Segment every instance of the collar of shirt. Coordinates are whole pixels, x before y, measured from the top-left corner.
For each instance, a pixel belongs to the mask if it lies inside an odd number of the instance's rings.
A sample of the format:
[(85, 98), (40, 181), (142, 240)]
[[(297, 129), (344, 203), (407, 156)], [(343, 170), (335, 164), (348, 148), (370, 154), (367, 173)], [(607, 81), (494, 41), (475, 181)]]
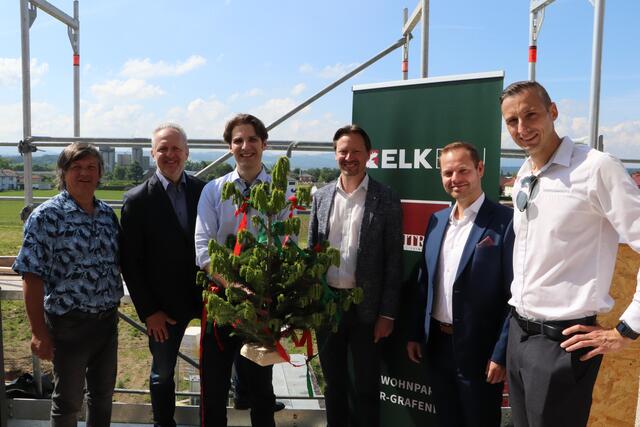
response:
[[(155, 173), (162, 185), (166, 192), (168, 186), (171, 182), (161, 173), (159, 169), (158, 170), (157, 168)], [(186, 185), (186, 177), (184, 171), (181, 176), (180, 186), (181, 185)]]
[(464, 224), (475, 220), (477, 214), (485, 200), (485, 196), (484, 191), (471, 205), (464, 210), (463, 218), (457, 220), (454, 216), (457, 208), (457, 202), (454, 206), (449, 216), (449, 224)]
[(539, 170), (534, 173), (532, 171), (532, 165), (530, 156), (524, 163), (518, 174), (518, 176), (526, 177), (532, 174), (538, 176), (548, 169), (551, 165), (556, 164), (565, 167), (570, 167), (574, 144), (574, 142), (568, 137), (564, 137), (556, 150), (547, 163)]
[[(67, 190), (63, 190), (60, 194), (62, 201), (62, 209), (66, 212), (80, 211), (81, 212), (86, 213), (77, 203), (73, 198), (68, 192)], [(102, 207), (94, 195), (93, 202), (95, 208), (101, 211)]]
[[(260, 172), (256, 177), (253, 182), (248, 184), (252, 185), (255, 183), (266, 182), (270, 182), (270, 175), (266, 171), (266, 170), (263, 166)], [(229, 180), (235, 183), (247, 183), (244, 179), (240, 177), (240, 176), (236, 167), (231, 173)]]
[(366, 192), (368, 190), (369, 178), (368, 174), (365, 174), (364, 178), (363, 179), (356, 189), (351, 193), (347, 193), (344, 189), (342, 185), (341, 180), (340, 178), (337, 179), (336, 186), (338, 191), (347, 196), (351, 195), (349, 194), (354, 194), (362, 189)]

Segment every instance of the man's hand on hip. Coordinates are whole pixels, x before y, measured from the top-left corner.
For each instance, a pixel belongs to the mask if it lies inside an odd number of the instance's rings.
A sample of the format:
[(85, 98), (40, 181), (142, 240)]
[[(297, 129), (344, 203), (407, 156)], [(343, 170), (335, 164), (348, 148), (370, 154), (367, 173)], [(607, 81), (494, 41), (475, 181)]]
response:
[(380, 316), (377, 320), (374, 327), (374, 343), (378, 343), (382, 339), (388, 337), (392, 333), (394, 325), (394, 321), (395, 320)]
[(146, 318), (147, 334), (152, 337), (158, 342), (163, 342), (169, 338), (169, 334), (166, 325), (167, 323), (173, 325), (177, 324), (175, 320), (167, 316), (167, 314), (160, 310), (151, 315)]
[(611, 329), (605, 329), (600, 326), (575, 325), (568, 328), (563, 331), (563, 335), (570, 335), (575, 334), (559, 345), (569, 352), (591, 347), (592, 349), (580, 358), (581, 361), (585, 361), (597, 355), (618, 351), (630, 344), (633, 340), (623, 337), (615, 328)]
[(504, 381), (506, 377), (506, 367), (499, 364), (490, 360), (489, 361), (486, 370), (486, 375), (487, 375), (486, 379), (487, 383), (496, 384)]

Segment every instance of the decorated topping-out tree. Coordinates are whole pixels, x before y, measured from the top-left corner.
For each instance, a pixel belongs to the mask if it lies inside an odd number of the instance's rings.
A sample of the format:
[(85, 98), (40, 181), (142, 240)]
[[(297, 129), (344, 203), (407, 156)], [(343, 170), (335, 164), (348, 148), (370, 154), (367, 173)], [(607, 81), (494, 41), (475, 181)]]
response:
[[(287, 157), (281, 157), (272, 169), (272, 183), (260, 183), (252, 187), (249, 197), (245, 197), (231, 181), (225, 184), (222, 195), (223, 200), (232, 199), (237, 207), (236, 215), (243, 215), (236, 236), (231, 235), (224, 246), (213, 240), (209, 241), (210, 268), (211, 276), (200, 273), (197, 281), (204, 287), (203, 297), (206, 304), (208, 327), (219, 325), (231, 325), (233, 332), (247, 343), (242, 354), (260, 364), (270, 364), (290, 359), (280, 344), (282, 338), (291, 337), (297, 345), (303, 345), (305, 340), (310, 350), (310, 329), (324, 327), (336, 330), (341, 313), (362, 300), (362, 288), (336, 292), (326, 284), (326, 272), (331, 265), (338, 266), (340, 261), (339, 251), (324, 242), (311, 249), (301, 249), (291, 236), (298, 236), (300, 229), (300, 218), (293, 216), (294, 211), (309, 206), (311, 199), (310, 188), (298, 186), (295, 196), (285, 199), (289, 161)], [(249, 215), (258, 234), (253, 233), (246, 227)], [(282, 211), (289, 210), (288, 219), (280, 220)], [(302, 338), (298, 340), (296, 330), (301, 333)]]

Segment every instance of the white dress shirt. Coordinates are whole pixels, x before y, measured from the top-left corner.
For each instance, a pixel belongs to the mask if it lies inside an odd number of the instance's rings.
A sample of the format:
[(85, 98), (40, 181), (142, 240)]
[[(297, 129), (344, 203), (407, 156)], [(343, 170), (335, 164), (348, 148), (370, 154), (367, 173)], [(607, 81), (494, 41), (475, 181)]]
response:
[(340, 250), (340, 267), (331, 266), (327, 272), (327, 280), (329, 285), (336, 288), (347, 289), (356, 287), (356, 280), (355, 276), (360, 233), (369, 179), (367, 174), (353, 193), (348, 193), (343, 189), (340, 178), (337, 182), (337, 187), (329, 220), (329, 234), (328, 238), (330, 245)]
[[(206, 184), (202, 191), (198, 204), (195, 235), (196, 263), (201, 268), (205, 268), (210, 262), (208, 247), (209, 240), (214, 239), (219, 243), (224, 244), (229, 235), (236, 235), (243, 214), (236, 215), (237, 206), (233, 203), (232, 199), (222, 200), (221, 195), (225, 182), (234, 182), (237, 188), (241, 191), (245, 190), (246, 182), (239, 176), (237, 169), (233, 171)], [(271, 182), (271, 178), (263, 168), (251, 185), (263, 182)], [(259, 213), (251, 208), (248, 213), (247, 229), (257, 236), (257, 231), (251, 220), (252, 216)], [(288, 210), (284, 209), (278, 216), (278, 220), (285, 220), (288, 215)]]
[[(524, 317), (541, 320), (563, 320), (580, 318), (611, 310), (614, 302), (609, 293), (618, 248), (619, 236), (636, 251), (640, 253), (640, 191), (620, 162), (610, 155), (573, 142), (566, 136), (548, 163), (537, 174), (538, 180), (525, 213), (514, 208), (514, 280), (512, 284), (512, 297), (509, 302)], [(635, 331), (640, 332), (640, 284), (631, 303), (621, 317)], [(532, 174), (530, 160), (526, 160), (518, 174), (513, 193), (514, 205), (523, 178)]]
[(449, 222), (443, 240), (438, 261), (438, 265), (436, 281), (435, 297), (432, 317), (440, 322), (451, 324), (453, 317), (452, 301), (453, 297), (453, 288), (459, 265), (461, 256), (464, 249), (478, 212), (485, 199), (483, 192), (471, 205), (464, 210), (463, 217), (459, 219), (454, 218), (457, 207), (457, 202), (454, 206), (449, 217)]

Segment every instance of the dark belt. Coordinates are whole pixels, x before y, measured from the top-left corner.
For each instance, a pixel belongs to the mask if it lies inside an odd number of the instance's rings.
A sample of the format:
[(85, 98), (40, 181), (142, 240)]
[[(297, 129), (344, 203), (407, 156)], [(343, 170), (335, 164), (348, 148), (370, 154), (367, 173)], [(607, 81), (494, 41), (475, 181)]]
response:
[(552, 340), (561, 342), (569, 338), (571, 335), (563, 335), (562, 331), (567, 328), (576, 325), (596, 325), (596, 315), (577, 319), (550, 321), (541, 321), (524, 318), (517, 313), (515, 309), (512, 310), (512, 315), (519, 325), (522, 330), (528, 335), (539, 335), (541, 334)]
[(437, 327), (441, 333), (448, 335), (453, 335), (453, 325), (448, 323), (444, 323), (432, 317), (432, 321), (435, 327), (436, 325)]
[(76, 319), (80, 320), (85, 319), (89, 320), (90, 319), (95, 319), (100, 320), (109, 317), (113, 315), (117, 312), (117, 306), (103, 311), (95, 313), (86, 312), (78, 309), (74, 309), (68, 312), (61, 316), (66, 317), (70, 319)]

